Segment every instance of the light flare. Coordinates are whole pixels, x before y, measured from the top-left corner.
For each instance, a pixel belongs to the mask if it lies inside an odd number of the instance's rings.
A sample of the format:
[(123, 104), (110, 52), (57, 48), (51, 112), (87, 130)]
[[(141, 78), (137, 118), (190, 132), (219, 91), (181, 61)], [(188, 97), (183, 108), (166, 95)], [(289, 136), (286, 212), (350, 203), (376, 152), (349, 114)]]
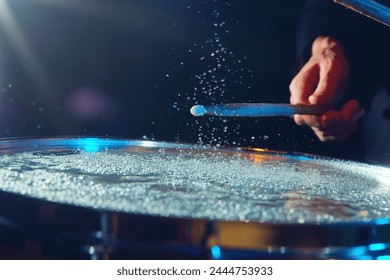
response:
[(40, 62), (37, 56), (26, 40), (21, 28), (20, 28), (19, 24), (15, 19), (13, 15), (12, 11), (9, 6), (7, 0), (0, 0), (0, 26), (4, 31), (7, 37), (11, 42), (24, 64), (27, 65), (30, 70), (29, 72), (41, 93), (52, 93), (50, 83)]

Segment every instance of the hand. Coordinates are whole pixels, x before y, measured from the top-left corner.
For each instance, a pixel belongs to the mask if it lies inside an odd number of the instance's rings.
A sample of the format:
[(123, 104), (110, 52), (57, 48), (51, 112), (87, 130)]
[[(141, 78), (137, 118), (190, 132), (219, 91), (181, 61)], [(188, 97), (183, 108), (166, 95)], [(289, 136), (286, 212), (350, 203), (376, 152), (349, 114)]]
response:
[[(312, 55), (308, 61), (292, 81), (290, 85), (290, 89), (291, 95), (290, 100), (291, 104), (319, 104), (330, 108), (341, 100), (348, 83), (349, 75), (349, 64), (346, 58), (342, 47), (339, 42), (332, 38), (320, 36), (314, 41), (312, 47)], [(364, 111), (356, 100), (350, 100), (343, 106), (341, 110), (331, 110), (319, 116), (311, 115), (295, 115), (294, 120), (299, 125), (306, 125), (310, 126), (320, 141), (328, 141), (343, 140), (353, 133), (357, 128), (356, 121), (363, 116)]]

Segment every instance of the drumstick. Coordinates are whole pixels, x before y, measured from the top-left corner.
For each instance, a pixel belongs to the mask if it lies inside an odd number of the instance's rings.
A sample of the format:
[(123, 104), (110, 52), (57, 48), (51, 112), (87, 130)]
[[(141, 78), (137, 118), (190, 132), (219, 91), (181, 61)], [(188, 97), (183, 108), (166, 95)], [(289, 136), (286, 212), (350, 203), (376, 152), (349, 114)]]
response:
[(198, 105), (193, 106), (190, 111), (192, 115), (197, 116), (203, 116), (207, 115), (211, 116), (228, 117), (259, 117), (282, 116), (291, 116), (291, 118), (294, 114), (307, 115), (320, 115), (328, 110), (324, 106), (318, 105), (308, 105), (300, 104), (296, 105), (279, 103), (232, 103), (228, 104), (224, 104), (208, 106)]

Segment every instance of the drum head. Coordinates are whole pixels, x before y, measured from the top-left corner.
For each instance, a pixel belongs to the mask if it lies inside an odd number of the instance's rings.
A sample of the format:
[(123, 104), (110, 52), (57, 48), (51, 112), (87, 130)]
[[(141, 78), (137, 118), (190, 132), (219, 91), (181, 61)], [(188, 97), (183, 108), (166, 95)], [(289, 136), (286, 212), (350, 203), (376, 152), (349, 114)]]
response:
[(390, 218), (390, 170), (386, 168), (303, 155), (298, 155), (254, 149), (232, 149), (146, 141), (88, 138), (74, 139), (27, 139), (0, 141), (0, 190), (53, 202), (102, 210), (169, 217), (230, 221), (273, 223), (285, 224), (371, 222)]

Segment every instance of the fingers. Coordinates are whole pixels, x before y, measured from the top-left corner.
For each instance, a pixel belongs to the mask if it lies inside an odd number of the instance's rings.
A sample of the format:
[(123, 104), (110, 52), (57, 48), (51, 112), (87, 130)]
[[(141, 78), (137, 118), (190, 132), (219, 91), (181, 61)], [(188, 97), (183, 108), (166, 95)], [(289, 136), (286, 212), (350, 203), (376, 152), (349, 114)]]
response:
[[(309, 61), (301, 70), (297, 75), (292, 81), (290, 85), (290, 90), (291, 94), (290, 101), (291, 104), (310, 104), (309, 98), (317, 87), (319, 80), (319, 69), (317, 64)], [(319, 116), (295, 115), (294, 120), (298, 125), (319, 126)]]
[(330, 141), (334, 141), (343, 140), (350, 136), (358, 127), (356, 123), (364, 114), (364, 110), (359, 105), (358, 101), (354, 100), (350, 100), (343, 106), (341, 110), (332, 110), (327, 112), (321, 116), (320, 125), (312, 128), (319, 140), (325, 142)]
[[(344, 89), (348, 67), (348, 64), (344, 58), (338, 58), (336, 60), (334, 55), (329, 55), (327, 56), (320, 56), (312, 57), (305, 65), (292, 81), (290, 85), (290, 89), (291, 95), (290, 100), (291, 104), (319, 104), (327, 106), (332, 104), (339, 100)], [(294, 116), (294, 121), (299, 125), (307, 125), (311, 127), (321, 127), (321, 118), (317, 116), (300, 115), (302, 116)]]
[[(290, 85), (290, 90), (291, 94), (290, 101), (293, 104), (318, 104), (327, 105), (336, 104), (341, 98), (343, 93), (346, 89), (349, 77), (349, 64), (341, 48), (335, 40), (324, 40), (319, 37), (317, 44), (322, 41), (322, 46), (312, 56), (292, 81)], [(317, 39), (312, 45), (316, 44)]]
[(360, 106), (357, 100), (352, 99), (345, 103), (341, 110), (331, 110), (327, 112), (321, 116), (320, 127), (325, 128), (330, 128), (336, 126), (340, 126), (340, 123), (347, 123), (352, 124), (357, 122), (364, 114), (364, 109), (360, 107)]
[(294, 120), (296, 124), (302, 126), (306, 125), (312, 127), (320, 127), (321, 125), (321, 116), (311, 115), (294, 115)]
[(337, 91), (338, 85), (338, 78), (335, 74), (335, 67), (331, 64), (334, 64), (326, 58), (322, 59), (326, 61), (320, 61), (320, 67), (318, 84), (314, 92), (309, 96), (308, 101), (312, 104), (318, 104), (329, 105), (332, 103)]
[(356, 100), (350, 100), (345, 104), (341, 110), (342, 112), (342, 114), (345, 120), (351, 123), (355, 123), (363, 116), (365, 112), (363, 108), (361, 108), (358, 101)]
[(342, 125), (339, 127), (335, 129), (331, 130), (321, 130), (317, 128), (312, 128), (318, 139), (322, 142), (341, 141), (346, 139), (347, 138), (356, 131), (357, 127), (356, 123), (355, 125), (346, 126)]
[(329, 105), (337, 103), (341, 98), (342, 95), (347, 86), (349, 73), (349, 65), (347, 60), (343, 57), (328, 54), (327, 56), (323, 56), (318, 62), (320, 71), (319, 72), (319, 79), (317, 87), (313, 93), (308, 99), (311, 104), (318, 104)]

